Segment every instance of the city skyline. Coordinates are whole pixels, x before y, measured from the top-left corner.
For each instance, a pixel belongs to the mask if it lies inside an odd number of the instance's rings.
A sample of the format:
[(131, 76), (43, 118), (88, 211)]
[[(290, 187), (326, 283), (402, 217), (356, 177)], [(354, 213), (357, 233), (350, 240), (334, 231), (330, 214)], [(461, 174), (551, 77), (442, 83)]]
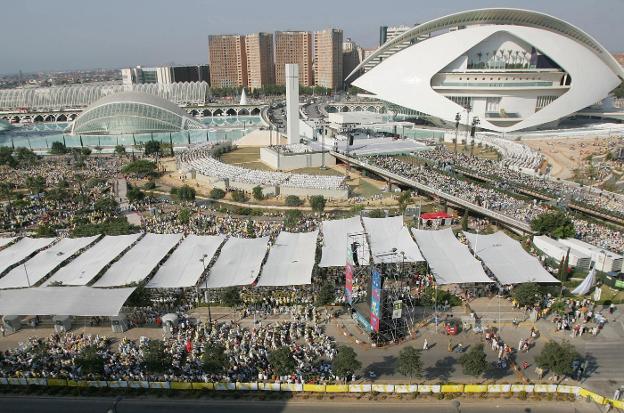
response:
[[(31, 22), (28, 33), (24, 33), (24, 21), (20, 19), (7, 19), (0, 28), (0, 34), (3, 38), (20, 40), (5, 43), (0, 68), (2, 74), (25, 72), (83, 70), (99, 68), (118, 68), (138, 65), (151, 66), (171, 64), (202, 64), (208, 61), (208, 35), (227, 33), (243, 34), (292, 30), (317, 31), (333, 27), (343, 30), (345, 39), (349, 37), (364, 48), (377, 47), (379, 25), (411, 25), (463, 10), (487, 7), (508, 7), (528, 9), (555, 15), (574, 24), (594, 37), (612, 52), (624, 51), (624, 30), (617, 20), (624, 10), (624, 2), (617, 0), (605, 0), (597, 7), (588, 8), (585, 3), (578, 1), (551, 1), (547, 3), (531, 0), (520, 3), (512, 1), (473, 1), (461, 0), (439, 4), (420, 2), (395, 1), (392, 7), (381, 7), (370, 1), (332, 3), (324, 0), (318, 1), (315, 7), (303, 13), (288, 2), (274, 1), (267, 4), (244, 2), (243, 13), (234, 13), (225, 5), (196, 0), (190, 1), (187, 8), (171, 11), (159, 0), (150, 2), (148, 9), (140, 2), (128, 4), (114, 0), (104, 9), (73, 0), (59, 1), (56, 8), (51, 9), (39, 0), (12, 6), (14, 16), (28, 16)], [(172, 20), (185, 22), (172, 24)]]

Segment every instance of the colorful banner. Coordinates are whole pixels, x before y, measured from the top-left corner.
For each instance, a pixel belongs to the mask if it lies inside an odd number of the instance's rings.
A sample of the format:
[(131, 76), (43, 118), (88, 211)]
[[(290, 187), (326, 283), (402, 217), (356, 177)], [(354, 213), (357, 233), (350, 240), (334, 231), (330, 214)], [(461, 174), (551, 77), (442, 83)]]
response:
[(372, 330), (379, 333), (380, 324), (381, 312), (381, 300), (382, 286), (381, 275), (379, 271), (375, 269), (373, 269), (371, 277), (371, 287), (370, 322)]
[(345, 302), (348, 304), (352, 304), (353, 298), (352, 294), (353, 290), (353, 274), (354, 270), (352, 264), (347, 263), (345, 267)]

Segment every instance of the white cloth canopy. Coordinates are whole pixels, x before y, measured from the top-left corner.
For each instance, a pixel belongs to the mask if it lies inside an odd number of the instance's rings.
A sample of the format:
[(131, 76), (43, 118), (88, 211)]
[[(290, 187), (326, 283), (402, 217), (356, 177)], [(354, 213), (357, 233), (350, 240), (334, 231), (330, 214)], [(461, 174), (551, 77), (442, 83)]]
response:
[(225, 239), (225, 236), (200, 236), (191, 234), (185, 238), (162, 266), (158, 270), (154, 276), (146, 286), (148, 288), (186, 288), (195, 286), (203, 273), (205, 268), (210, 262), (214, 255)]
[(483, 269), (480, 261), (474, 258), (471, 254), (467, 246), (458, 241), (451, 228), (441, 230), (420, 230), (412, 229), (415, 239), (430, 267), (438, 284), (489, 283), (493, 282), (487, 275)]
[(262, 270), (257, 286), (280, 286), (303, 285), (311, 284), (311, 280), (312, 272), (315, 260), (316, 244), (318, 235), (318, 231), (304, 233), (299, 233), (281, 232), (278, 236), (274, 244), (271, 246), (267, 260)]
[(93, 287), (112, 287), (123, 286), (142, 281), (148, 276), (171, 249), (175, 247), (182, 237), (182, 234), (154, 234), (148, 233), (140, 240), (125, 254), (109, 268), (99, 280), (94, 283)]
[(62, 285), (86, 285), (111, 262), (139, 238), (142, 234), (128, 234), (130, 235), (110, 236), (105, 236), (94, 245), (59, 270), (42, 285), (47, 286), (53, 283), (62, 283)]
[(56, 240), (56, 238), (31, 238), (27, 237), (20, 240), (16, 243), (0, 251), (0, 274), (4, 273), (8, 268), (18, 263), (42, 248), (46, 247)]
[[(363, 221), (369, 240), (374, 263), (390, 263), (415, 262), (424, 261), (418, 247), (411, 237), (407, 228), (404, 224), (402, 215), (393, 217), (381, 218), (372, 218), (364, 217)], [(401, 251), (405, 254), (404, 260)]]
[(533, 282), (540, 283), (558, 283), (560, 282), (544, 269), (538, 260), (525, 251), (519, 243), (511, 238), (501, 231), (488, 235), (483, 235), (470, 233), (463, 231), (471, 247), (499, 281), (504, 285)]
[(596, 270), (595, 265), (589, 272), (585, 278), (571, 293), (574, 295), (581, 296), (587, 294), (595, 284), (596, 280)]
[(80, 250), (86, 247), (95, 241), (100, 236), (91, 236), (93, 237), (71, 238), (64, 238), (51, 247), (41, 251), (23, 265), (18, 266), (14, 268), (8, 273), (4, 277), (0, 278), (0, 288), (12, 288), (27, 287), (35, 285), (62, 263), (66, 261)]
[(0, 238), (0, 248), (4, 247), (4, 246), (9, 244), (10, 243), (17, 238), (15, 237), (10, 237), (6, 238)]
[(114, 316), (118, 315), (123, 305), (135, 288), (101, 289), (80, 286), (73, 287), (26, 288), (0, 291), (0, 314), (7, 315), (61, 315), (84, 316)]
[(242, 238), (230, 237), (223, 246), (217, 259), (210, 271), (205, 286), (208, 288), (220, 288), (234, 286), (249, 285), (253, 283), (259, 274), (262, 263), (266, 254), (269, 237), (255, 238), (246, 239)]
[(344, 267), (346, 264), (351, 242), (365, 243), (357, 248), (359, 265), (368, 265), (369, 261), (369, 249), (367, 241), (363, 235), (354, 237), (350, 239), (348, 234), (364, 234), (364, 229), (358, 216), (352, 218), (337, 220), (323, 221), (322, 226), (323, 240), (322, 255), (319, 267), (323, 268), (328, 267)]

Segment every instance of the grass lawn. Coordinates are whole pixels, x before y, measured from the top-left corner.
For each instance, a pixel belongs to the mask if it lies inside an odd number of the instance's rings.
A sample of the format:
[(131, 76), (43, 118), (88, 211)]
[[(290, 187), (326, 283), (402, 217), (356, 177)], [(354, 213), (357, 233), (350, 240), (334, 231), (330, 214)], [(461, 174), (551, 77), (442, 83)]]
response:
[[(476, 157), (484, 159), (497, 160), (499, 155), (497, 151), (491, 148), (484, 147), (480, 148), (476, 145), (474, 147), (474, 154)], [(457, 152), (460, 153), (470, 154), (470, 145), (463, 145), (459, 142), (457, 145)], [(444, 143), (445, 147), (450, 151), (454, 151), (454, 143)]]
[(379, 188), (365, 180), (359, 180), (359, 185), (350, 185), (353, 195), (367, 198), (382, 193), (382, 192)]

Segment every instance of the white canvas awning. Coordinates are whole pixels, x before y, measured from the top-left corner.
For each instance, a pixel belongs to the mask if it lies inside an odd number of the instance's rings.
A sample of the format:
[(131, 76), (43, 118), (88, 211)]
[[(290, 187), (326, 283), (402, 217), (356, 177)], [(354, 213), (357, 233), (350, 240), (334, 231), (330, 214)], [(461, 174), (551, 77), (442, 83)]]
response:
[(208, 236), (188, 235), (181, 243), (157, 272), (147, 285), (146, 288), (186, 288), (195, 286), (200, 278), (204, 271), (204, 262), (207, 267), (214, 255), (225, 239), (225, 236)]
[(47, 286), (54, 283), (60, 283), (63, 285), (86, 285), (111, 262), (136, 241), (142, 234), (129, 234), (131, 235), (109, 236), (105, 236), (94, 245), (59, 270), (42, 285)]
[(311, 284), (311, 280), (312, 272), (315, 260), (316, 246), (318, 231), (304, 233), (297, 233), (281, 232), (278, 236), (274, 244), (271, 246), (267, 260), (262, 270), (257, 286), (280, 286), (303, 285)]
[(219, 288), (252, 284), (256, 279), (260, 271), (260, 268), (266, 254), (269, 237), (255, 238), (246, 239), (242, 238), (230, 237), (223, 246), (216, 261), (210, 271), (206, 283), (202, 285), (208, 288)]
[(0, 248), (1, 248), (9, 244), (15, 240), (17, 238), (15, 237), (10, 237), (6, 238), (0, 238)]
[(463, 232), (473, 250), (500, 282), (501, 284), (506, 285), (532, 282), (541, 283), (558, 283), (560, 282), (544, 269), (538, 260), (525, 251), (519, 243), (511, 238), (501, 231), (488, 235), (483, 235)]
[(118, 315), (122, 307), (135, 288), (101, 289), (79, 286), (81, 287), (65, 287), (31, 288), (8, 290), (0, 291), (0, 314), (5, 315), (61, 315), (84, 316), (114, 316)]
[(364, 229), (358, 216), (350, 218), (338, 220), (322, 221), (322, 228), (323, 238), (322, 255), (319, 267), (344, 267), (347, 262), (347, 255), (351, 250), (350, 242), (356, 242), (366, 244), (358, 246), (357, 250), (358, 254), (358, 260), (360, 265), (368, 265), (369, 261), (369, 247), (367, 241), (363, 235), (361, 235), (350, 238), (348, 234), (364, 234)]
[(387, 263), (418, 262), (424, 260), (416, 244), (411, 237), (407, 228), (404, 224), (402, 215), (397, 217), (377, 218), (372, 218), (364, 217), (363, 221), (369, 240), (374, 263)]
[(57, 239), (55, 238), (31, 238), (27, 237), (21, 239), (16, 243), (0, 251), (0, 274), (4, 273), (8, 268), (18, 263), (37, 251), (49, 245)]
[(140, 240), (125, 254), (108, 269), (99, 280), (94, 283), (93, 287), (114, 287), (123, 286), (142, 281), (148, 276), (171, 249), (175, 247), (182, 237), (182, 234), (154, 234), (148, 233)]
[(442, 285), (447, 284), (482, 283), (489, 283), (493, 282), (487, 275), (483, 269), (480, 261), (474, 258), (471, 254), (467, 246), (458, 241), (451, 228), (441, 230), (420, 230), (412, 229), (416, 241), (429, 265), (437, 283)]
[(62, 263), (66, 261), (80, 250), (86, 247), (95, 241), (100, 236), (91, 236), (93, 237), (71, 238), (64, 238), (52, 246), (38, 253), (22, 265), (17, 266), (0, 279), (0, 288), (14, 288), (34, 286)]

